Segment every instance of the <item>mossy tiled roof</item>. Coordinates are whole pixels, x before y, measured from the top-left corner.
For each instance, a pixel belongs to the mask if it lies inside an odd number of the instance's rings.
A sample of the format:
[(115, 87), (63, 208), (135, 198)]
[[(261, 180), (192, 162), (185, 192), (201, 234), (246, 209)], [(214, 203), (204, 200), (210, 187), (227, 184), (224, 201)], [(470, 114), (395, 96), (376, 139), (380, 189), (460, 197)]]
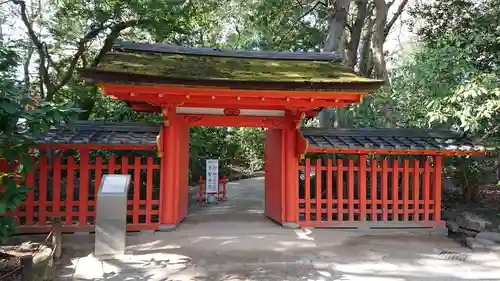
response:
[(285, 60), (279, 60), (244, 58), (197, 56), (174, 54), (146, 53), (131, 53), (113, 52), (107, 54), (97, 68), (104, 71), (146, 75), (187, 79), (203, 80), (207, 79), (222, 80), (284, 82), (369, 82), (373, 80), (357, 76), (337, 63), (325, 61)]
[(344, 89), (366, 91), (373, 91), (382, 85), (382, 81), (370, 79), (358, 76), (349, 69), (341, 65), (337, 60), (321, 57), (321, 53), (272, 53), (221, 51), (216, 50), (206, 52), (205, 49), (188, 48), (158, 44), (144, 44), (132, 43), (126, 48), (118, 46), (105, 55), (97, 67), (79, 70), (82, 76), (92, 83), (107, 82), (112, 83), (149, 84), (172, 84), (218, 86), (226, 86), (231, 88), (254, 89), (264, 88), (269, 89), (292, 89), (339, 90)]

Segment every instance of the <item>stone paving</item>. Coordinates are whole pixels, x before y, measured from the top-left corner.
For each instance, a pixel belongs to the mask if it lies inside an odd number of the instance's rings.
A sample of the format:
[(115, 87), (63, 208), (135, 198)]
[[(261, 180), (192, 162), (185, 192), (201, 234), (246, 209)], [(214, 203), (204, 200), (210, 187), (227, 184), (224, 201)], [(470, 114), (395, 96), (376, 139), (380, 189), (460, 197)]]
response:
[(57, 280), (63, 281), (76, 280), (108, 280), (187, 281), (248, 280), (282, 281), (289, 280), (320, 281), (335, 280), (500, 280), (500, 257), (497, 253), (465, 249), (446, 237), (446, 233), (421, 231), (385, 231), (371, 232), (318, 229), (291, 230), (282, 228), (263, 216), (263, 179), (249, 179), (230, 184), (228, 191), (229, 200), (218, 205), (192, 205), (188, 217), (174, 232), (130, 233), (127, 238), (127, 251), (125, 255), (111, 260), (99, 260), (92, 256), (93, 235), (67, 235), (64, 242), (64, 256), (61, 262)]

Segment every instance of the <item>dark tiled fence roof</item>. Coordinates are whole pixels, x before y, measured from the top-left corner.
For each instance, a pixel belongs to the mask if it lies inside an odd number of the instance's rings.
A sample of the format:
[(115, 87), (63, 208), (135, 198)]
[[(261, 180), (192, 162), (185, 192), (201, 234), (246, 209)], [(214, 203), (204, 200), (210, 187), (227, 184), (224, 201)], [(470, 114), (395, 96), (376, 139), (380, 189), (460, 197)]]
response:
[[(304, 137), (309, 143), (309, 147), (343, 149), (373, 149), (396, 150), (434, 150), (473, 151), (484, 150), (481, 146), (474, 145), (472, 141), (461, 134), (454, 131), (434, 130), (398, 129), (376, 129), (372, 128), (356, 129), (338, 129), (302, 128), (301, 131)], [(98, 121), (80, 121), (70, 126), (54, 127), (44, 134), (37, 140), (37, 144), (49, 144), (53, 145), (60, 144), (69, 145), (73, 144), (116, 145), (156, 145), (156, 137), (159, 133), (161, 125), (157, 125), (134, 123), (121, 123)]]
[(314, 147), (328, 149), (373, 149), (396, 150), (434, 150), (471, 151), (483, 151), (483, 147), (475, 145), (472, 140), (457, 132), (446, 130), (399, 129), (387, 129), (383, 128), (377, 129), (373, 128), (351, 129), (331, 129), (309, 128), (302, 128), (301, 131), (304, 137), (309, 143), (309, 147)]
[(109, 145), (155, 145), (157, 136), (160, 130), (160, 125), (156, 125), (135, 123), (120, 123), (97, 121), (80, 121), (70, 126), (61, 126), (52, 128), (47, 132), (41, 135), (36, 142), (39, 144), (86, 144)]

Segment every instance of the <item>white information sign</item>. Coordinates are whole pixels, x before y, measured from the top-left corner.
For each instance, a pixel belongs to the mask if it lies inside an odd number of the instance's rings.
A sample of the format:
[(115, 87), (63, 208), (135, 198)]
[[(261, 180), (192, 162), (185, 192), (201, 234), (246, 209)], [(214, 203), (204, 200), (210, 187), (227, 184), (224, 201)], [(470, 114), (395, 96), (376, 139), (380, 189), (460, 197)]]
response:
[(205, 191), (207, 195), (212, 194), (214, 195), (218, 193), (218, 183), (219, 177), (218, 173), (219, 167), (219, 160), (217, 159), (207, 159), (206, 162), (206, 189)]

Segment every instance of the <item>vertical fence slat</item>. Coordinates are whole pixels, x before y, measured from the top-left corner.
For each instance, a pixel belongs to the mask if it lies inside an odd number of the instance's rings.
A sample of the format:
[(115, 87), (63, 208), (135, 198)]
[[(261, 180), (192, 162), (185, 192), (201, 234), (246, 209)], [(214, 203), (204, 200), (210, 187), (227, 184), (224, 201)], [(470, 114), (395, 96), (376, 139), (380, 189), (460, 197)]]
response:
[(53, 216), (59, 217), (61, 208), (60, 204), (61, 178), (61, 160), (60, 156), (56, 155), (53, 159), (53, 179), (52, 196), (53, 212)]
[(354, 160), (349, 158), (348, 163), (348, 217), (350, 222), (354, 221)]
[(34, 222), (34, 208), (33, 210), (34, 204), (34, 198), (35, 176), (35, 169), (37, 168), (34, 168), (27, 171), (26, 178), (26, 185), (29, 189), (27, 193), (26, 204), (26, 225), (32, 225)]
[(137, 155), (134, 160), (134, 187), (133, 193), (134, 191), (133, 200), (133, 224), (138, 224), (139, 222), (139, 209), (140, 193), (141, 183), (140, 178), (141, 170), (140, 172), (141, 158)]
[(129, 165), (128, 162), (128, 157), (126, 156), (122, 156), (121, 159), (121, 174), (126, 175), (128, 174)]
[(424, 208), (424, 214), (423, 221), (428, 221), (429, 219), (429, 207), (430, 202), (429, 201), (430, 181), (430, 167), (429, 158), (426, 158), (424, 164), (424, 177), (423, 188)]
[(333, 183), (332, 180), (332, 159), (327, 159), (327, 182), (326, 186), (327, 190), (327, 217), (328, 215), (327, 221), (331, 221), (332, 219), (332, 207), (333, 209), (332, 194)]
[(442, 221), (441, 220), (441, 185), (442, 181), (441, 176), (442, 156), (435, 156), (434, 161), (434, 188), (433, 193), (434, 191), (434, 198), (433, 196), (434, 202), (434, 208), (433, 221), (438, 222)]
[(38, 197), (39, 205), (39, 212), (38, 221), (40, 226), (45, 226), (46, 224), (47, 192), (47, 174), (49, 170), (48, 165), (48, 160), (46, 155), (41, 155), (40, 158), (39, 183), (39, 199)]
[(115, 174), (116, 164), (116, 157), (117, 156), (113, 155), (109, 158), (108, 165), (108, 174)]
[(359, 158), (359, 165), (358, 180), (358, 184), (360, 215), (360, 221), (365, 221), (366, 219), (366, 192), (367, 188), (366, 183), (366, 155), (360, 155)]
[(419, 213), (420, 207), (419, 209), (420, 204), (419, 200), (420, 178), (420, 164), (419, 160), (414, 160), (413, 184), (413, 204), (414, 202), (413, 209), (413, 213), (414, 215), (413, 220), (415, 221), (419, 221)]
[(152, 193), (153, 173), (153, 157), (149, 156), (147, 159), (147, 172), (146, 193), (146, 224), (150, 224), (151, 223), (151, 219), (152, 203), (151, 205), (152, 197)]
[(338, 217), (338, 221), (341, 222), (343, 221), (343, 212), (344, 214), (343, 207), (344, 202), (343, 197), (344, 199), (343, 190), (343, 160), (341, 159), (337, 159), (337, 193), (338, 201), (337, 205), (338, 213), (337, 211)]
[(89, 190), (89, 150), (80, 150), (80, 173), (79, 196), (79, 202), (80, 200), (79, 209), (79, 225), (83, 226), (87, 224), (88, 204)]
[(97, 196), (100, 186), (102, 175), (103, 165), (101, 156), (97, 156), (96, 158), (95, 169), (95, 192), (94, 199), (97, 203)]
[(378, 221), (377, 194), (377, 160), (372, 158), (371, 163), (371, 186), (372, 214), (372, 221)]
[(409, 205), (409, 175), (410, 171), (409, 164), (409, 160), (405, 159), (403, 165), (403, 194), (402, 192), (403, 200), (403, 219), (404, 221), (408, 221), (409, 213), (409, 209), (408, 211)]
[(388, 161), (387, 159), (383, 159), (382, 166), (382, 187), (381, 185), (382, 191), (382, 220), (387, 222), (388, 218)]
[(322, 167), (322, 163), (321, 159), (316, 159), (316, 187), (316, 221), (321, 223), (322, 217), (321, 209), (322, 205), (322, 181), (321, 183), (322, 175), (322, 170), (321, 172)]
[(66, 225), (72, 225), (73, 223), (73, 213), (74, 191), (74, 173), (75, 165), (74, 158), (71, 156), (68, 157), (67, 173), (66, 200)]
[(305, 198), (304, 196), (305, 202), (305, 221), (309, 222), (310, 220), (310, 175), (311, 169), (310, 164), (310, 160), (308, 157), (305, 161), (305, 168), (304, 172), (305, 178)]
[(393, 160), (392, 179), (392, 215), (393, 213), (392, 221), (398, 221), (399, 219), (399, 214), (398, 216), (399, 210), (399, 193), (398, 195), (399, 189), (399, 164), (398, 160)]

